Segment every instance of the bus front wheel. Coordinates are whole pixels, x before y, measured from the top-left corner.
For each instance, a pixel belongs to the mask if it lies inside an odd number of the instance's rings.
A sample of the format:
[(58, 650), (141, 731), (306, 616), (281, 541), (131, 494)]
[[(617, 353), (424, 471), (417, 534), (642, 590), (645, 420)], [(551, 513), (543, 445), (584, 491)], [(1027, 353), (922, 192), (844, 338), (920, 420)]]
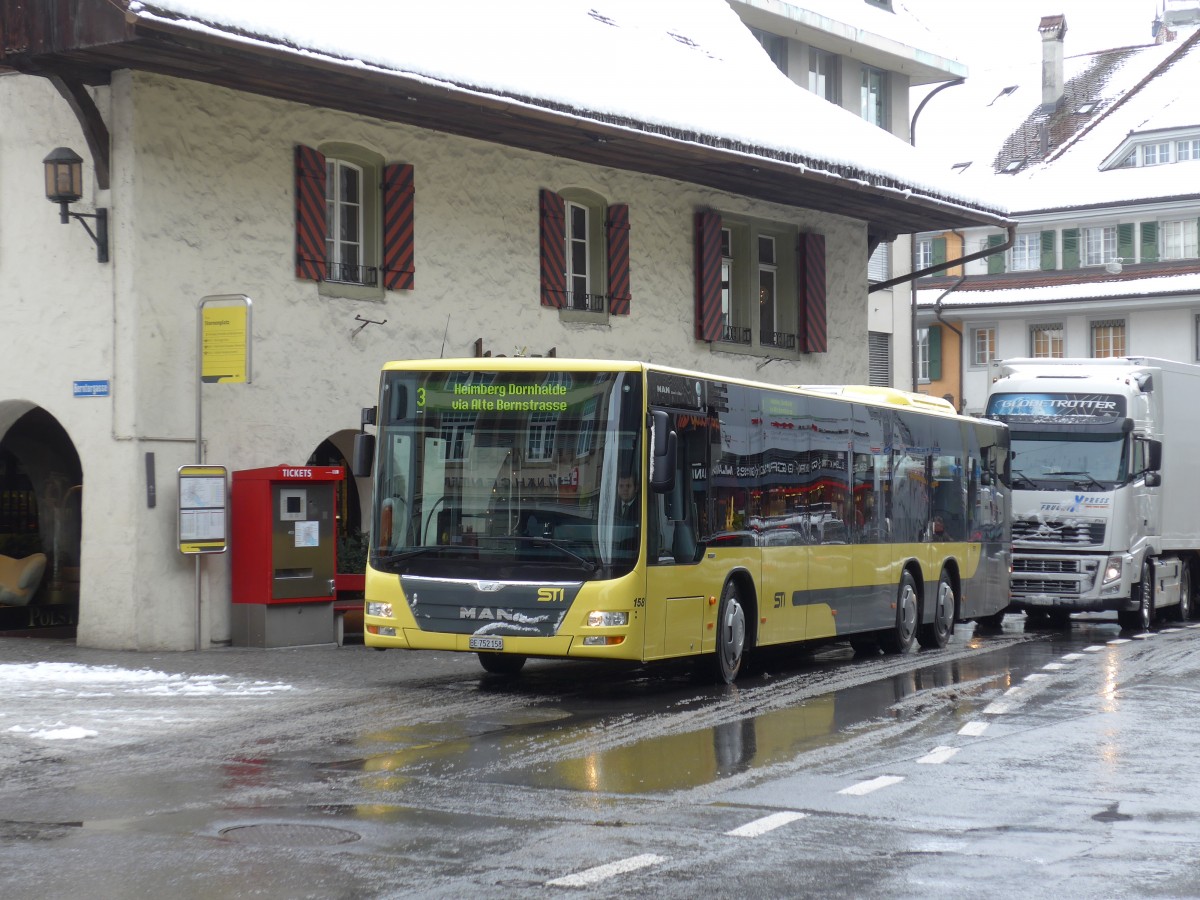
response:
[(880, 634), (880, 645), (884, 652), (890, 654), (903, 654), (910, 650), (914, 642), (920, 615), (920, 606), (916, 583), (910, 572), (905, 571), (901, 578), (896, 597), (896, 621), (894, 626)]
[(477, 654), (482, 668), (490, 674), (505, 675), (515, 675), (520, 672), (526, 661), (526, 657), (522, 655), (496, 653), (492, 652), (481, 652)]
[(722, 683), (731, 684), (736, 680), (742, 664), (746, 641), (746, 616), (736, 584), (731, 580), (726, 585), (723, 591), (717, 617), (717, 643), (713, 668), (713, 675)]

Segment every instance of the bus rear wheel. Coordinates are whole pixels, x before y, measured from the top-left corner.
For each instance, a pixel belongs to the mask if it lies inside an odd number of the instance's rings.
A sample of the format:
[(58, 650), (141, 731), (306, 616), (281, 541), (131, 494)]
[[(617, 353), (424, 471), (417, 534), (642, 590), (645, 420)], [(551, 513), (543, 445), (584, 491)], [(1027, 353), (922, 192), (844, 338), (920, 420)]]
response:
[(949, 572), (943, 570), (939, 579), (932, 622), (919, 627), (917, 638), (922, 648), (939, 649), (945, 647), (949, 640), (952, 632), (957, 600), (954, 590), (953, 582)]
[(515, 675), (519, 673), (525, 664), (527, 658), (522, 655), (487, 652), (481, 652), (477, 654), (482, 668), (490, 674), (505, 675)]
[(879, 642), (884, 652), (890, 654), (902, 654), (908, 652), (913, 645), (920, 616), (920, 605), (915, 581), (910, 572), (905, 571), (901, 578), (897, 593), (896, 606), (896, 622), (893, 627), (880, 633)]
[(740, 598), (737, 586), (733, 581), (729, 581), (723, 590), (717, 618), (717, 645), (712, 667), (714, 677), (722, 683), (731, 684), (736, 680), (742, 664), (746, 641), (746, 614)]

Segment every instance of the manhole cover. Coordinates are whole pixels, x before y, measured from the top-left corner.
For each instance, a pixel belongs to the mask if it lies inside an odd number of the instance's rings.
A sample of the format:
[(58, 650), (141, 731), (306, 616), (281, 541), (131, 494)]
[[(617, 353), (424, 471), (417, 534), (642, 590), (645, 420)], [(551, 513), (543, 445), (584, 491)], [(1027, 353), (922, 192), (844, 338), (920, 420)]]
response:
[(349, 843), (360, 839), (360, 834), (344, 829), (317, 825), (278, 823), (262, 823), (226, 828), (219, 832), (220, 837), (239, 843), (266, 846), (294, 847), (301, 846), (322, 846)]

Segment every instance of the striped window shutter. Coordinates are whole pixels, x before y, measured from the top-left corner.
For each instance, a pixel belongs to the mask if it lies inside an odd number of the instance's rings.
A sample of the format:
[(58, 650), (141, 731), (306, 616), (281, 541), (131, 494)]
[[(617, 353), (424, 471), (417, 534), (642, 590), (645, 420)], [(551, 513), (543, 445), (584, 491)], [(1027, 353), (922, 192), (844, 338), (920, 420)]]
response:
[(326, 169), (325, 156), (315, 149), (298, 144), (295, 148), (295, 270), (297, 278), (320, 281), (325, 278), (326, 266)]
[[(1005, 272), (1005, 254), (1001, 253), (997, 253), (987, 257), (987, 266), (988, 274), (999, 274)], [(989, 248), (995, 247), (1003, 243), (1005, 239), (1003, 235), (989, 235), (987, 238), (987, 244)]]
[(798, 237), (797, 255), (798, 273), (797, 281), (799, 293), (798, 302), (798, 344), (801, 352), (826, 352), (828, 348), (827, 325), (826, 246), (824, 234), (802, 233)]
[(1118, 225), (1118, 242), (1117, 255), (1125, 262), (1130, 263), (1135, 260), (1135, 226), (1131, 223), (1127, 223)]
[(1056, 267), (1056, 231), (1041, 231), (1041, 251), (1040, 268), (1043, 270), (1054, 270)]
[(940, 325), (933, 325), (928, 328), (929, 376), (930, 381), (940, 380), (942, 376), (942, 337)]
[(413, 290), (415, 282), (414, 239), (414, 167), (409, 164), (386, 165), (383, 171), (383, 278), (385, 288), (392, 290)]
[(630, 315), (630, 283), (629, 208), (627, 204), (614, 204), (609, 206), (606, 224), (609, 304), (609, 312), (613, 315)]
[(711, 342), (719, 340), (722, 336), (721, 299), (721, 219), (719, 214), (713, 211), (700, 211), (695, 214), (695, 339)]
[(947, 258), (947, 242), (944, 237), (934, 238), (931, 242), (931, 264), (936, 265), (946, 262)]
[(1078, 269), (1080, 265), (1080, 229), (1063, 229), (1062, 234), (1063, 269)]
[(565, 259), (566, 243), (565, 202), (562, 196), (548, 189), (540, 189), (540, 285), (541, 305), (562, 309), (566, 304), (566, 264)]

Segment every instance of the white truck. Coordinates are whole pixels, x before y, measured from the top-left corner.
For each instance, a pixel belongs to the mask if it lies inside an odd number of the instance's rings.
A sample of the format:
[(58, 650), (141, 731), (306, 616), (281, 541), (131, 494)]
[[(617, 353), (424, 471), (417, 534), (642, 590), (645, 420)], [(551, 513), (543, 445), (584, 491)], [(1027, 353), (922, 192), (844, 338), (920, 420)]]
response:
[(1007, 423), (1010, 428), (1013, 550), (1010, 611), (1024, 611), (1032, 619), (1049, 617), (1055, 624), (1065, 624), (1072, 612), (1115, 611), (1122, 629), (1148, 631), (1160, 611), (1178, 620), (1194, 618), (1200, 610), (1192, 592), (1200, 567), (1200, 366), (1144, 357), (1098, 359), (1012, 359), (992, 362), (986, 416)]

